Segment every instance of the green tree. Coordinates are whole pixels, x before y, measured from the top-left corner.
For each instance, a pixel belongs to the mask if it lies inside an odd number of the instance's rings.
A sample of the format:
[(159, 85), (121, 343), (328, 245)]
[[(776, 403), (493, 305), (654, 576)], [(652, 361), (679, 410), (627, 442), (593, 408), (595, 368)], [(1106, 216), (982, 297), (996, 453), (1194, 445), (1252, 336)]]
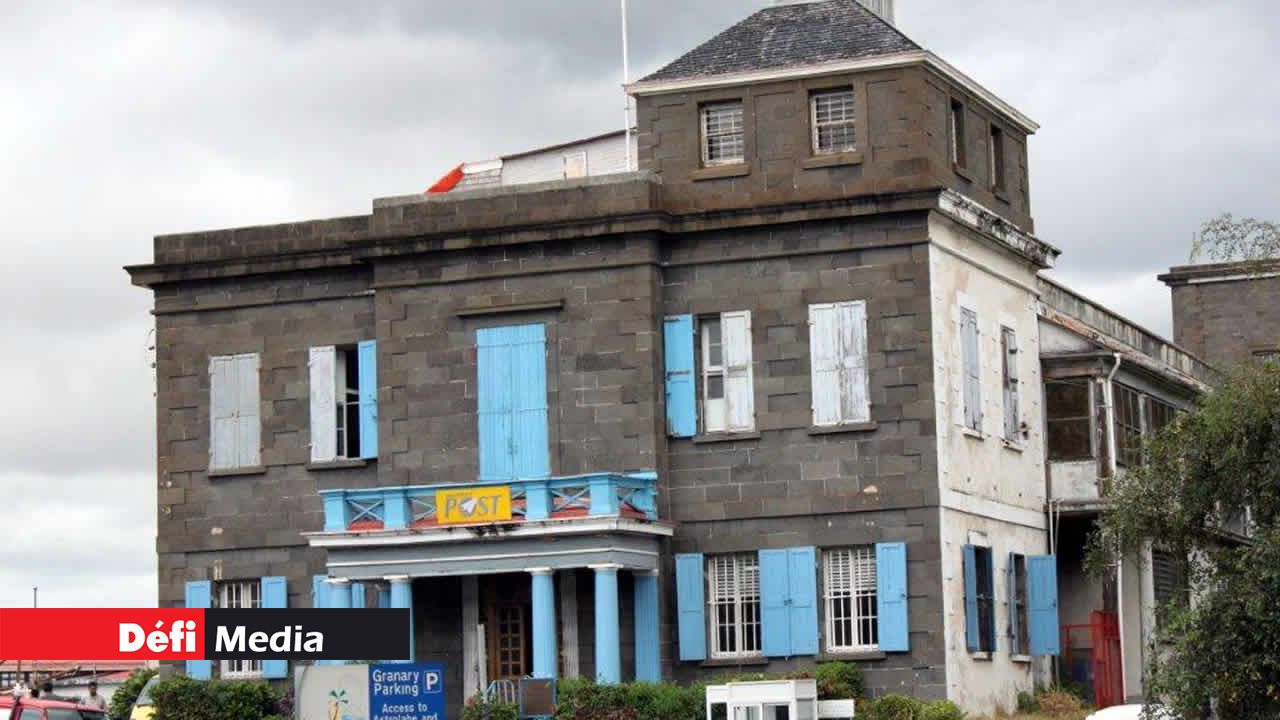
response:
[[(1150, 699), (1160, 699), (1179, 711), (1195, 713), (1212, 697), (1218, 704), (1219, 716), (1236, 720), (1272, 720), (1280, 716), (1280, 546), (1280, 368), (1274, 363), (1259, 367), (1242, 367), (1234, 371), (1192, 411), (1184, 414), (1146, 444), (1146, 462), (1117, 478), (1109, 508), (1103, 513), (1091, 549), (1091, 564), (1098, 569), (1120, 557), (1133, 557), (1144, 547), (1156, 545), (1178, 558), (1190, 558), (1186, 568), (1188, 602), (1174, 601), (1157, 609), (1159, 651), (1148, 653), (1146, 688)], [(1250, 509), (1253, 530), (1248, 541), (1225, 529), (1244, 507)]]
[(158, 673), (155, 669), (140, 669), (133, 671), (130, 675), (113, 694), (108, 709), (108, 714), (111, 720), (128, 720), (134, 703), (146, 683)]

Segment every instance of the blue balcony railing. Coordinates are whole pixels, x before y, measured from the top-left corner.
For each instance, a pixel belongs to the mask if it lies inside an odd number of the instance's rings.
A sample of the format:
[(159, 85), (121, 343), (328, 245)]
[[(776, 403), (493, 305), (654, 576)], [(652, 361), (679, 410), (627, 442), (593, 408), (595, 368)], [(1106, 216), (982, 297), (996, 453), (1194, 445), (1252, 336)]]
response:
[(510, 490), (511, 518), (499, 520), (480, 520), (477, 524), (502, 523), (617, 515), (656, 520), (656, 472), (626, 473), (600, 473), (574, 476), (456, 484), (387, 487), (370, 489), (338, 489), (321, 491), (325, 513), (325, 532), (421, 529), (437, 527), (442, 524), (438, 515), (437, 492), (506, 487)]

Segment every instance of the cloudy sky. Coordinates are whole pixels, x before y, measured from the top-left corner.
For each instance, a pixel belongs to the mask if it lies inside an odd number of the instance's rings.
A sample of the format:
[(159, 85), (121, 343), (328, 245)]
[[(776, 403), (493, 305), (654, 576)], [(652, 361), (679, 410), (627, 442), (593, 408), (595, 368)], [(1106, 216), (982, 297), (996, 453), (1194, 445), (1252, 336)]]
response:
[[(27, 605), (37, 584), (42, 606), (154, 605), (154, 414), (148, 348), (150, 294), (130, 286), (121, 265), (149, 261), (153, 234), (369, 212), (371, 198), (419, 191), (460, 160), (483, 158), (609, 130), (621, 123), (617, 0), (421, 0), (403, 3), (326, 0), (60, 3), (47, 0), (2, 0), (0, 14), (0, 224), (4, 246), (1, 374), (8, 380), (0, 414), (0, 491), (6, 511), (0, 548), (0, 606)], [(1153, 275), (1183, 260), (1201, 221), (1223, 210), (1280, 220), (1280, 80), (1274, 71), (1280, 38), (1280, 4), (1269, 0), (983, 0), (897, 0), (900, 27), (1042, 124), (1031, 144), (1032, 201), (1040, 236), (1065, 250), (1056, 276), (1160, 332), (1170, 330), (1168, 293)], [(770, 0), (631, 0), (633, 64), (639, 74), (653, 69)]]

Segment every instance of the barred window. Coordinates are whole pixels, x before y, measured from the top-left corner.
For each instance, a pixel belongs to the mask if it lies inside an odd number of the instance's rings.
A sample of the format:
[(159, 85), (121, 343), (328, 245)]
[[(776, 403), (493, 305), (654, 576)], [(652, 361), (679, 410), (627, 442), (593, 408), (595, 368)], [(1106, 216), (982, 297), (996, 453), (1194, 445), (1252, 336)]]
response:
[(823, 558), (827, 648), (828, 652), (842, 652), (872, 650), (878, 647), (877, 585), (875, 548), (871, 546), (826, 550)]
[(815, 93), (811, 96), (811, 115), (813, 150), (815, 154), (829, 154), (853, 151), (855, 147), (854, 102), (854, 94), (851, 88), (839, 90)]
[(743, 105), (742, 101), (708, 104), (701, 109), (703, 138), (702, 147), (704, 165), (717, 165), (744, 162), (744, 138)]
[[(226, 609), (257, 609), (261, 607), (261, 582), (256, 581), (231, 581), (218, 583), (217, 608)], [(261, 678), (262, 670), (261, 660), (222, 660), (220, 666), (220, 676), (225, 679)]]
[(711, 632), (711, 657), (716, 658), (735, 658), (761, 655), (760, 604), (758, 558), (754, 553), (709, 556), (707, 560)]

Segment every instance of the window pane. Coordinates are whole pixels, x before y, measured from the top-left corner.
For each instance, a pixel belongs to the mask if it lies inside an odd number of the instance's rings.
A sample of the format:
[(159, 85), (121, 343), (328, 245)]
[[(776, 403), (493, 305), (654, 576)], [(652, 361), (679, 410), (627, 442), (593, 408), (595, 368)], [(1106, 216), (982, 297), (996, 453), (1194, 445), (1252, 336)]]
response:
[(1082, 418), (1088, 418), (1090, 414), (1089, 405), (1089, 391), (1088, 380), (1055, 380), (1047, 381), (1045, 385), (1046, 414), (1049, 419)]
[(724, 399), (724, 379), (722, 375), (717, 374), (707, 376), (707, 395), (708, 399)]
[(702, 111), (703, 117), (704, 159), (708, 161), (730, 161), (742, 159), (744, 152), (743, 127), (743, 109), (741, 101), (705, 106)]
[(1139, 393), (1125, 386), (1116, 384), (1114, 392), (1117, 457), (1117, 464), (1124, 466), (1136, 466), (1142, 463), (1141, 398)]

